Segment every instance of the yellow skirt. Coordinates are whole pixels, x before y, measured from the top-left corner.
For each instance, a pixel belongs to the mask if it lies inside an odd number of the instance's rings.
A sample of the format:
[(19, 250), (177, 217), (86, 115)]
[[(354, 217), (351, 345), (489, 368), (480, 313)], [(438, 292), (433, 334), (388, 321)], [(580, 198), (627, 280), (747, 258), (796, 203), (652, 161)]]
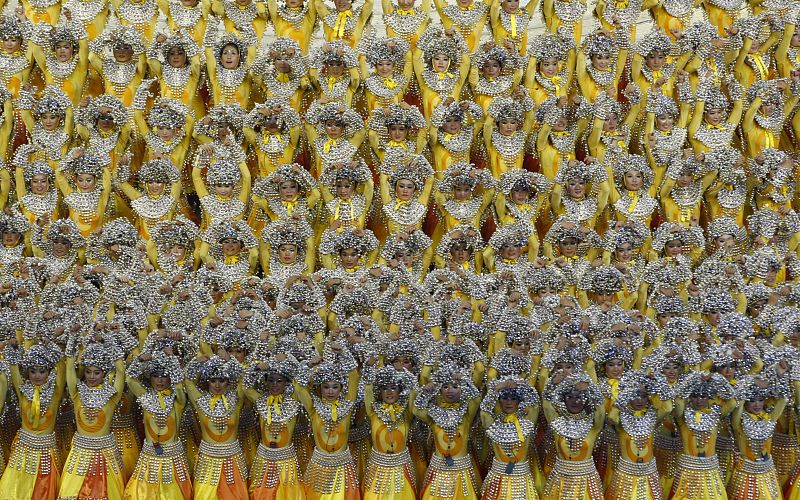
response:
[(533, 476), (527, 461), (514, 463), (506, 463), (494, 458), (490, 469), (483, 483), (481, 498), (485, 500), (537, 500), (538, 496)]
[(735, 466), (731, 481), (728, 486), (728, 499), (733, 500), (778, 500), (782, 499), (774, 464), (771, 457), (765, 460), (756, 462), (745, 459), (739, 460)]
[(775, 432), (773, 438), (771, 452), (775, 465), (777, 475), (781, 487), (785, 486), (788, 481), (791, 477), (792, 470), (800, 457), (798, 451), (800, 447), (795, 436), (781, 433)]
[(355, 463), (348, 447), (333, 453), (326, 453), (315, 448), (306, 470), (303, 481), (307, 500), (357, 500), (361, 498)]
[(733, 438), (726, 435), (719, 435), (717, 438), (716, 447), (716, 451), (722, 476), (723, 482), (726, 486), (730, 482), (734, 467), (736, 463), (736, 446)]
[(647, 500), (664, 500), (655, 459), (645, 463), (632, 463), (627, 460), (620, 458), (611, 480), (606, 489), (605, 500), (626, 500), (630, 499)]
[(136, 466), (140, 451), (140, 443), (135, 424), (131, 414), (126, 414), (120, 415), (114, 414), (115, 421), (111, 428), (115, 438), (116, 446), (122, 461), (122, 466), (123, 480), (126, 481), (131, 477)]
[(727, 499), (726, 489), (719, 469), (719, 462), (716, 455), (709, 457), (696, 457), (680, 454), (678, 461), (678, 476), (675, 480), (671, 500), (723, 500)]
[(195, 469), (193, 486), (195, 500), (248, 500), (247, 473), (246, 461), (238, 440), (230, 443), (219, 444), (201, 441)]
[(364, 500), (416, 500), (416, 475), (413, 462), (408, 447), (396, 454), (387, 454), (379, 452), (373, 448), (371, 452), (369, 462), (366, 469), (363, 485)]
[(125, 500), (190, 500), (192, 496), (192, 486), (187, 463), (183, 447), (180, 442), (175, 443), (161, 444), (158, 450), (149, 442), (145, 442), (143, 446), (134, 471), (126, 486), (124, 494)]
[(260, 443), (258, 447), (251, 470), (251, 482), (249, 486), (250, 500), (302, 500), (306, 497), (300, 479), (296, 451), (293, 444), (280, 448), (268, 448)]
[(99, 437), (92, 437), (75, 433), (72, 448), (66, 460), (62, 477), (58, 498), (65, 499), (90, 498), (94, 499), (121, 500), (123, 496), (124, 484), (122, 477), (121, 462), (114, 440), (113, 434)]
[(472, 459), (469, 455), (458, 458), (453, 458), (451, 464), (447, 463), (445, 459), (436, 452), (431, 458), (421, 496), (422, 500), (442, 500), (446, 499), (465, 500), (478, 498), (476, 492), (479, 486), (478, 479)]
[(654, 442), (654, 455), (658, 470), (663, 497), (668, 498), (672, 490), (674, 478), (677, 476), (678, 468), (678, 458), (681, 453), (682, 445), (680, 438), (662, 434), (656, 434)]
[(11, 445), (8, 463), (0, 481), (0, 500), (54, 500), (58, 494), (60, 477), (57, 454), (55, 433), (36, 435), (20, 430)]
[(797, 462), (795, 465), (792, 473), (789, 480), (786, 485), (784, 492), (784, 496), (785, 500), (800, 500), (800, 462)]
[(360, 483), (363, 481), (372, 448), (370, 440), (370, 429), (367, 425), (360, 427), (353, 427), (350, 432), (348, 445), (355, 464), (358, 479)]
[(602, 500), (604, 495), (599, 475), (592, 458), (581, 461), (566, 461), (557, 456), (546, 483), (543, 497), (548, 500), (554, 499), (565, 500)]

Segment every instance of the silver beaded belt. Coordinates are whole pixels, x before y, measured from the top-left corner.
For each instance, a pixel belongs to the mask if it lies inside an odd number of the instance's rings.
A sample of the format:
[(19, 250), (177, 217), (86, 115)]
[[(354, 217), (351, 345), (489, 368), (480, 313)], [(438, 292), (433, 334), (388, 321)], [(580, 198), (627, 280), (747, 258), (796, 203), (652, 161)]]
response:
[(761, 474), (770, 472), (775, 469), (773, 461), (771, 455), (762, 460), (752, 461), (747, 459), (743, 459), (742, 467), (744, 472), (748, 474)]
[(242, 453), (241, 445), (238, 440), (228, 443), (211, 443), (204, 440), (201, 440), (199, 448), (199, 452), (209, 457), (222, 458), (227, 458)]
[(259, 442), (257, 449), (257, 455), (268, 461), (282, 461), (291, 459), (296, 457), (296, 450), (293, 444), (278, 448), (270, 448)]
[(310, 461), (324, 467), (338, 467), (353, 463), (353, 458), (348, 447), (346, 447), (336, 452), (328, 453), (322, 451), (315, 447)]
[(461, 457), (451, 457), (449, 466), (445, 458), (437, 454), (433, 454), (429, 463), (429, 467), (435, 469), (452, 470), (468, 470), (472, 469), (472, 464), (470, 456), (468, 455)]
[(405, 448), (401, 451), (397, 453), (384, 453), (377, 451), (373, 446), (370, 456), (370, 461), (380, 466), (389, 467), (395, 467), (404, 465), (411, 462), (411, 457), (407, 448)]
[(716, 449), (718, 450), (731, 451), (735, 450), (735, 442), (732, 436), (726, 436), (718, 435), (716, 442)]
[(504, 462), (494, 457), (492, 463), (491, 471), (495, 473), (510, 476), (522, 476), (530, 473), (528, 461), (512, 462)]
[(719, 470), (719, 461), (717, 455), (713, 455), (708, 457), (697, 457), (684, 454), (680, 454), (678, 458), (678, 465), (679, 469), (706, 470)]
[(46, 450), (56, 448), (56, 440), (55, 433), (53, 432), (45, 434), (34, 434), (24, 430), (25, 429), (20, 429), (19, 434), (19, 442), (29, 448), (39, 450)]
[(661, 449), (666, 450), (673, 450), (677, 451), (682, 450), (683, 447), (680, 438), (676, 437), (667, 436), (662, 434), (656, 434), (654, 441), (654, 446)]
[(159, 443), (159, 450), (157, 451), (154, 444), (148, 441), (144, 441), (142, 448), (142, 453), (153, 456), (168, 457), (182, 456), (184, 452), (183, 444), (180, 441), (168, 443)]
[(76, 433), (73, 438), (74, 445), (83, 449), (96, 450), (100, 450), (110, 448), (115, 448), (116, 444), (115, 439), (113, 434), (110, 434), (103, 436), (96, 437), (83, 435)]
[(597, 473), (593, 458), (589, 458), (581, 461), (572, 461), (564, 460), (557, 456), (554, 469), (559, 474), (565, 476), (584, 476)]
[(652, 459), (646, 462), (637, 463), (629, 461), (623, 458), (620, 458), (618, 464), (618, 470), (623, 473), (632, 476), (649, 476), (658, 472), (655, 459)]

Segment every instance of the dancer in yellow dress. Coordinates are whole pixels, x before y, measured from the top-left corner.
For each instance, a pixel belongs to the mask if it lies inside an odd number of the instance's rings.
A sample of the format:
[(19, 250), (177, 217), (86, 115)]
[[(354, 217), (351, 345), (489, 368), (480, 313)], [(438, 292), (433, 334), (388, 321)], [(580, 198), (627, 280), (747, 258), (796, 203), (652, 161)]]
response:
[[(48, 33), (41, 33), (38, 37), (34, 37), (33, 55), (44, 76), (45, 85), (54, 85), (60, 88), (69, 98), (73, 105), (77, 105), (84, 95), (84, 87), (87, 80), (89, 60), (89, 53), (88, 36), (81, 22), (73, 19), (71, 12), (66, 7), (63, 11), (65, 21), (59, 23)], [(48, 41), (47, 45), (38, 46), (38, 43), (43, 43), (43, 38)]]
[(413, 417), (411, 408), (415, 378), (411, 373), (405, 370), (399, 370), (390, 365), (378, 369), (374, 376), (374, 382), (365, 385), (364, 405), (370, 420), (371, 435), (373, 444), (365, 475), (363, 490), (363, 500), (415, 500), (416, 496), (416, 474), (407, 443)]
[(431, 376), (431, 382), (425, 385), (414, 401), (414, 414), (422, 421), (430, 426), (433, 433), (435, 449), (426, 474), (421, 496), (422, 500), (439, 500), (448, 499), (465, 500), (476, 499), (480, 486), (480, 478), (469, 452), (469, 441), (473, 420), (479, 411), (480, 401), (480, 393), (473, 383), (469, 373), (455, 366), (440, 366)]
[(248, 470), (238, 437), (238, 426), (240, 411), (244, 402), (243, 390), (239, 381), (241, 373), (241, 365), (225, 351), (220, 349), (219, 354), (210, 358), (203, 356), (197, 358), (187, 366), (185, 384), (187, 396), (195, 409), (202, 436), (193, 475), (194, 500), (248, 500)]
[(60, 478), (61, 458), (58, 454), (55, 435), (56, 417), (65, 386), (65, 371), (63, 355), (58, 347), (53, 344), (37, 344), (22, 352), (18, 347), (13, 339), (4, 352), (9, 365), (11, 384), (19, 401), (22, 426), (13, 442), (7, 465), (0, 481), (0, 490), (4, 497), (25, 500), (55, 500), (58, 494)]
[(414, 70), (420, 89), (420, 96), (423, 102), (422, 111), (426, 119), (431, 119), (434, 109), (449, 97), (458, 100), (469, 73), (470, 67), (468, 55), (468, 47), (461, 33), (453, 30), (430, 26), (420, 38), (418, 47), (413, 60)]
[(445, 0), (434, 0), (435, 7), (442, 21), (444, 28), (452, 30), (457, 30), (466, 42), (470, 53), (475, 52), (481, 39), (488, 17), (491, 0), (457, 0), (454, 5), (447, 4)]
[(118, 188), (127, 196), (130, 201), (131, 208), (137, 218), (137, 228), (142, 238), (148, 241), (155, 226), (161, 222), (172, 219), (177, 212), (181, 189), (180, 174), (178, 170), (170, 160), (163, 158), (149, 161), (142, 166), (138, 173), (138, 179), (142, 186), (142, 192), (129, 183), (127, 176), (131, 173), (125, 171), (128, 167), (127, 162), (123, 159), (117, 174)]
[(300, 403), (293, 396), (293, 387), (291, 383), (295, 376), (299, 367), (297, 361), (291, 354), (277, 353), (261, 363), (247, 369), (243, 381), (247, 397), (253, 402), (260, 419), (261, 439), (252, 466), (249, 490), (251, 500), (304, 500), (305, 494), (301, 481), (296, 449), (292, 439), (298, 414), (301, 408)]
[(531, 468), (539, 465), (528, 464), (529, 449), (533, 441), (539, 408), (539, 397), (535, 390), (524, 380), (517, 377), (509, 377), (491, 383), (481, 404), (481, 419), (487, 435), (493, 446), (494, 456), (491, 468), (484, 482), (481, 496), (482, 500), (535, 500), (539, 498)]
[[(74, 336), (67, 346), (66, 375), (67, 386), (74, 408), (77, 430), (73, 438), (72, 447), (64, 465), (58, 498), (106, 498), (110, 500), (121, 500), (123, 496), (122, 464), (111, 429), (113, 413), (122, 396), (125, 386), (125, 368), (122, 351), (111, 341), (89, 344), (84, 349), (79, 362), (83, 370), (83, 380), (78, 379), (75, 354), (77, 348)], [(114, 369), (113, 384), (106, 380), (106, 375)]]
[(279, 5), (279, 0), (267, 0), (267, 7), (270, 21), (275, 29), (276, 38), (290, 38), (298, 44), (302, 55), (307, 55), (317, 19), (316, 7), (314, 0), (281, 0)]
[(708, 375), (701, 372), (692, 372), (677, 386), (674, 414), (682, 442), (682, 452), (678, 459), (678, 476), (673, 484), (672, 494), (671, 498), (675, 500), (727, 500), (726, 489), (720, 473), (718, 460), (715, 449), (720, 417), (729, 414), (736, 406), (733, 390), (726, 380), (719, 374)]
[(145, 41), (140, 32), (131, 27), (119, 26), (112, 31), (107, 31), (90, 43), (89, 61), (103, 80), (104, 92), (120, 99), (125, 106), (131, 106), (135, 93), (142, 81), (147, 70), (147, 60), (145, 52)]
[(178, 500), (190, 500), (192, 496), (191, 476), (184, 449), (180, 439), (179, 432), (187, 400), (182, 384), (183, 372), (177, 357), (162, 351), (144, 352), (133, 360), (127, 370), (127, 383), (142, 410), (144, 420), (145, 438), (135, 469), (125, 489), (125, 500), (134, 500), (145, 498), (168, 498)]
[(295, 396), (302, 404), (308, 413), (315, 444), (313, 454), (307, 466), (303, 480), (307, 500), (360, 500), (361, 496), (355, 464), (348, 446), (348, 438), (351, 428), (360, 378), (356, 361), (348, 350), (337, 341), (329, 341), (323, 351), (326, 357), (333, 361), (325, 361), (318, 356), (310, 359), (305, 370), (301, 369), (294, 382)]
[[(69, 210), (69, 216), (77, 225), (85, 237), (101, 226), (106, 219), (112, 192), (111, 170), (102, 166), (99, 159), (93, 151), (75, 147), (60, 164), (55, 174), (56, 183), (64, 198), (64, 202)], [(68, 180), (67, 175), (75, 176)]]

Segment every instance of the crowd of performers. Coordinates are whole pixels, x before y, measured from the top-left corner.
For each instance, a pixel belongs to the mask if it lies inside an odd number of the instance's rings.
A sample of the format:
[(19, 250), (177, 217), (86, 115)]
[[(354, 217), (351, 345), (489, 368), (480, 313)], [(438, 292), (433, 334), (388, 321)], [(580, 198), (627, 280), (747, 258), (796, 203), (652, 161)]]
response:
[[(0, 499), (397, 500), (431, 499), (554, 500), (800, 500), (800, 199), (795, 182), (800, 165), (800, 3), (796, 0), (530, 0), (457, 0), (455, 4), (426, 0), (383, 0), (383, 16), (372, 16), (373, 0), (284, 0), (11, 0), (0, 20), (0, 396)], [(654, 25), (637, 33), (637, 20), (647, 11)], [(532, 36), (538, 8), (547, 32)], [(311, 43), (318, 25), (325, 40)]]

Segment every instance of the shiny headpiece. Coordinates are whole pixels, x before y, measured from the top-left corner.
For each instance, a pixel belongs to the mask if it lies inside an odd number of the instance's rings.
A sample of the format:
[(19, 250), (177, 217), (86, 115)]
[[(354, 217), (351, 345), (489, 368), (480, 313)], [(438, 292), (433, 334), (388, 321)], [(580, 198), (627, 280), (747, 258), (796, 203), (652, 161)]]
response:
[(362, 159), (353, 164), (349, 163), (343, 165), (339, 168), (329, 167), (323, 172), (319, 179), (320, 184), (330, 187), (335, 186), (336, 181), (344, 179), (349, 180), (355, 183), (361, 183), (366, 182), (371, 175), (370, 171), (366, 164)]
[[(342, 62), (347, 69), (358, 67), (358, 55), (348, 44), (341, 40), (334, 40), (325, 43), (311, 53), (310, 60), (310, 67), (321, 70), (328, 64), (335, 61)], [(326, 51), (326, 48), (331, 49)]]
[(425, 63), (430, 67), (431, 61), (437, 54), (443, 54), (449, 58), (451, 63), (448, 69), (451, 72), (457, 72), (461, 62), (462, 55), (469, 52), (466, 42), (459, 31), (455, 29), (452, 36), (445, 35), (444, 27), (431, 24), (420, 37), (417, 45), (422, 50)]
[(717, 335), (723, 338), (734, 338), (745, 339), (754, 335), (754, 329), (751, 320), (743, 314), (736, 312), (731, 312), (724, 315), (721, 319), (717, 329)]
[(601, 404), (604, 399), (598, 387), (585, 372), (573, 373), (564, 378), (552, 391), (552, 402), (561, 415), (569, 415), (564, 399), (570, 393), (576, 390), (578, 385), (586, 385), (586, 389), (581, 390), (583, 398), (585, 404), (584, 413), (591, 414), (597, 406)]
[(227, 361), (215, 355), (204, 362), (200, 363), (197, 369), (200, 381), (207, 382), (212, 379), (224, 379), (230, 382), (238, 380), (242, 373), (242, 369), (240, 364), (235, 359), (231, 358)]
[(550, 184), (544, 176), (537, 172), (530, 172), (524, 169), (512, 169), (502, 174), (499, 183), (499, 188), (506, 196), (510, 195), (511, 191), (516, 189), (525, 190), (532, 194), (545, 193), (550, 189)]
[(183, 31), (179, 31), (167, 37), (167, 38), (161, 45), (161, 51), (160, 52), (164, 60), (164, 61), (168, 60), (170, 51), (175, 48), (182, 49), (185, 54), (188, 65), (190, 59), (200, 53), (200, 48), (192, 37), (187, 35)]
[(489, 106), (487, 111), (489, 115), (493, 117), (495, 122), (499, 123), (503, 121), (508, 121), (517, 123), (521, 126), (524, 120), (524, 113), (531, 111), (536, 103), (527, 95), (520, 101), (509, 97), (501, 96), (495, 97)]
[(693, 396), (710, 398), (719, 397), (726, 399), (733, 397), (733, 390), (726, 380), (719, 374), (712, 374), (708, 380), (706, 380), (707, 375), (705, 372), (693, 371), (688, 374), (678, 385), (675, 389), (675, 395), (686, 400)]
[(626, 345), (621, 346), (616, 344), (616, 338), (609, 338), (601, 340), (597, 343), (596, 347), (592, 350), (591, 355), (595, 362), (599, 365), (604, 364), (613, 359), (621, 359), (625, 364), (626, 368), (632, 367), (633, 359), (633, 353), (630, 347)]
[(629, 405), (632, 400), (638, 398), (642, 389), (647, 396), (656, 395), (663, 401), (671, 401), (673, 397), (673, 392), (666, 380), (660, 373), (654, 372), (650, 377), (642, 370), (629, 370), (620, 377), (618, 389), (618, 394), (615, 404), (621, 410), (630, 412), (632, 411)]
[(200, 231), (197, 225), (192, 221), (179, 214), (172, 220), (163, 221), (156, 225), (151, 232), (151, 239), (160, 247), (182, 246), (190, 249), (194, 247), (195, 241), (200, 235)]
[(81, 233), (75, 222), (71, 219), (59, 219), (51, 221), (44, 231), (43, 238), (47, 241), (51, 242), (56, 239), (61, 238), (68, 240), (72, 248), (77, 249), (86, 245), (86, 240)]
[(625, 156), (623, 160), (616, 163), (613, 168), (615, 181), (620, 190), (624, 190), (624, 176), (629, 172), (638, 172), (642, 174), (642, 186), (640, 190), (647, 190), (651, 185), (654, 178), (654, 174), (652, 169), (645, 158), (639, 155), (634, 154), (630, 154)]
[[(375, 374), (375, 380), (373, 385), (379, 390), (389, 386), (397, 386), (400, 390), (400, 397), (407, 401), (411, 391), (416, 387), (416, 379), (409, 371), (400, 371), (391, 366), (385, 366), (377, 370)], [(375, 395), (378, 396), (379, 392)]]
[(148, 383), (151, 376), (158, 375), (167, 376), (170, 380), (170, 385), (174, 387), (175, 385), (180, 383), (184, 378), (184, 373), (179, 360), (175, 355), (168, 355), (161, 351), (156, 350), (151, 353), (151, 359), (143, 363), (142, 370), (142, 377), (144, 382)]
[(242, 249), (248, 249), (257, 247), (258, 243), (249, 226), (244, 221), (221, 221), (208, 228), (202, 236), (203, 240), (212, 245), (216, 245), (220, 243), (225, 239), (234, 239), (242, 243)]
[(87, 174), (92, 175), (99, 179), (103, 170), (103, 166), (99, 158), (90, 150), (83, 150), (83, 154), (77, 158), (72, 157), (72, 149), (61, 162), (59, 167), (62, 171), (71, 173), (75, 176), (82, 174)]
[(156, 183), (154, 182), (168, 183), (177, 182), (180, 178), (180, 173), (173, 163), (169, 160), (160, 157), (160, 159), (150, 160), (140, 167), (138, 176), (141, 183)]
[(523, 247), (527, 245), (530, 233), (530, 229), (527, 225), (521, 224), (511, 224), (498, 227), (491, 237), (488, 244), (498, 252), (505, 246), (512, 246)]
[(22, 369), (29, 369), (35, 367), (43, 367), (48, 370), (52, 370), (61, 359), (63, 354), (59, 348), (54, 344), (49, 343), (47, 344), (38, 344), (32, 346), (24, 352), (21, 362)]
[(668, 55), (671, 53), (673, 44), (670, 38), (664, 33), (658, 30), (653, 30), (649, 32), (636, 44), (635, 51), (642, 56), (646, 56), (653, 52), (659, 52)]
[(728, 292), (720, 290), (708, 290), (703, 299), (703, 312), (707, 313), (714, 312), (722, 314), (726, 314), (734, 311), (736, 307), (735, 301)]
[(676, 117), (679, 115), (679, 110), (675, 102), (671, 97), (659, 92), (649, 92), (647, 99), (647, 104), (648, 111), (652, 111), (657, 116), (661, 116), (666, 115)]
[(182, 102), (169, 98), (162, 98), (158, 99), (151, 109), (148, 118), (148, 125), (152, 128), (160, 128), (177, 129), (185, 126), (188, 109)]
[(265, 177), (258, 179), (253, 189), (253, 193), (265, 198), (278, 197), (279, 193), (280, 184), (288, 181), (292, 181), (296, 183), (298, 187), (298, 192), (302, 195), (306, 194), (316, 187), (316, 182), (314, 179), (302, 165), (295, 163), (290, 164), (282, 164), (274, 171)]
[(325, 135), (325, 124), (329, 121), (334, 121), (341, 124), (344, 128), (344, 137), (349, 137), (364, 127), (363, 121), (360, 115), (352, 109), (345, 106), (339, 102), (330, 102), (325, 104), (321, 104), (316, 100), (309, 108), (306, 114), (306, 122), (315, 126), (320, 135)]
[[(614, 58), (618, 52), (619, 48), (615, 40), (602, 31), (597, 31), (585, 37), (583, 51), (588, 59), (590, 60), (592, 56), (602, 54), (607, 54)], [(587, 64), (591, 64), (589, 60)]]
[(427, 179), (433, 175), (433, 169), (425, 157), (421, 155), (408, 156), (408, 159), (397, 165), (390, 175), (390, 184), (394, 186), (399, 180), (409, 180), (414, 183), (416, 190), (416, 194), (420, 193), (424, 187)]
[(221, 59), (222, 53), (225, 47), (231, 45), (235, 47), (238, 51), (240, 59), (240, 66), (246, 63), (249, 45), (247, 41), (233, 33), (226, 31), (214, 45), (214, 53), (217, 64), (221, 65)]
[(123, 354), (121, 349), (113, 343), (105, 342), (103, 343), (91, 343), (86, 346), (80, 358), (79, 364), (85, 367), (92, 366), (100, 369), (106, 374), (113, 369), (117, 359), (121, 358)]
[(670, 222), (663, 222), (656, 230), (653, 238), (652, 247), (656, 252), (662, 252), (667, 242), (674, 240), (680, 240), (683, 245), (702, 246), (706, 243), (701, 229), (693, 230), (693, 228), (685, 228), (679, 224)]
[(409, 50), (409, 46), (407, 42), (398, 38), (380, 38), (373, 41), (367, 48), (366, 55), (366, 59), (369, 65), (374, 66), (383, 61), (391, 61), (395, 66), (395, 71), (402, 71), (402, 67), (406, 54)]
[(640, 222), (635, 221), (631, 221), (620, 228), (610, 227), (604, 235), (604, 240), (603, 247), (605, 251), (613, 252), (621, 245), (626, 243), (630, 244), (634, 250), (641, 248), (645, 241), (650, 235), (649, 228)]
[(471, 190), (475, 190), (479, 185), (485, 189), (490, 189), (494, 187), (494, 181), (490, 173), (484, 169), (478, 169), (472, 164), (461, 162), (455, 162), (448, 167), (442, 174), (442, 178), (438, 181), (438, 190), (443, 193), (447, 193), (452, 192), (455, 187), (459, 185), (465, 185), (469, 186)]
[(431, 382), (436, 385), (436, 392), (438, 393), (444, 384), (451, 383), (456, 383), (462, 388), (461, 399), (462, 402), (472, 399), (480, 395), (479, 391), (474, 384), (468, 371), (462, 369), (454, 365), (441, 365), (431, 376)]
[(207, 183), (212, 186), (221, 185), (235, 185), (239, 183), (241, 179), (241, 173), (238, 165), (233, 160), (227, 159), (221, 159), (208, 166), (207, 177)]
[[(390, 103), (387, 108), (380, 108), (373, 111), (368, 121), (368, 127), (382, 135), (388, 135), (388, 128), (393, 125), (402, 125), (411, 130), (421, 130), (427, 127), (427, 123), (417, 107), (410, 107), (406, 108), (396, 103)], [(388, 114), (384, 113), (388, 110)]]
[(563, 37), (556, 33), (546, 33), (533, 39), (530, 45), (530, 54), (539, 61), (554, 59), (561, 61), (566, 61), (567, 55), (570, 49), (574, 48), (575, 44), (573, 37)]
[(602, 266), (593, 270), (588, 278), (586, 285), (586, 290), (597, 294), (612, 295), (623, 289), (624, 277), (620, 271), (615, 267), (609, 266)]
[[(277, 98), (266, 99), (263, 103), (257, 103), (254, 107), (243, 119), (244, 126), (255, 129), (264, 124), (267, 120), (274, 119), (279, 130), (285, 131), (302, 123), (300, 116), (285, 99)], [(265, 108), (271, 108), (274, 110), (280, 108), (280, 111), (274, 113), (268, 118), (259, 111)]]
[(294, 245), (297, 249), (298, 254), (300, 259), (303, 259), (307, 250), (306, 240), (314, 233), (309, 224), (304, 220), (284, 219), (286, 220), (277, 220), (265, 226), (261, 234), (262, 240), (269, 243), (273, 253), (277, 254), (279, 247), (286, 244)]
[(523, 59), (513, 52), (502, 46), (491, 43), (483, 43), (470, 57), (472, 67), (481, 71), (486, 62), (492, 60), (497, 61), (501, 68), (501, 75), (511, 75), (515, 70), (523, 67)]
[(53, 85), (47, 85), (42, 96), (36, 102), (33, 108), (34, 119), (39, 120), (45, 113), (51, 113), (58, 116), (63, 120), (67, 109), (73, 105), (70, 99), (59, 87)]

